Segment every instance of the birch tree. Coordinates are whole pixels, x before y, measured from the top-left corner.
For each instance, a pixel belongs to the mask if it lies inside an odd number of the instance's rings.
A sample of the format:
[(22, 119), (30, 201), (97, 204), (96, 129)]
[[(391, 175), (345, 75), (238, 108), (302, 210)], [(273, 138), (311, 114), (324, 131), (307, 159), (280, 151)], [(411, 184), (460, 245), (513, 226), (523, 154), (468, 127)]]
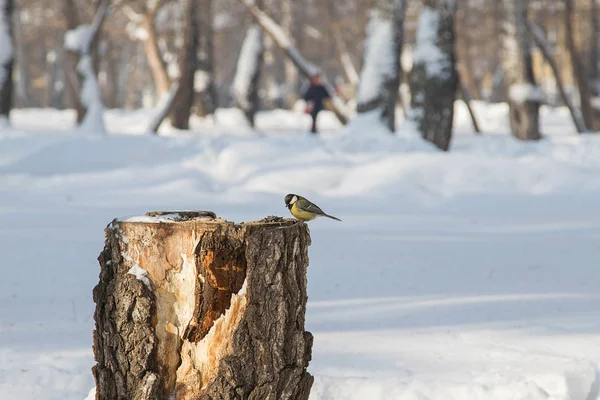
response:
[(419, 17), (416, 36), (416, 44), (413, 55), (413, 66), (411, 74), (411, 116), (423, 138), (445, 151), (449, 149), (452, 134), (453, 116), (453, 108), (458, 86), (458, 79), (455, 62), (455, 32), (454, 23), (456, 7), (453, 0), (425, 0), (423, 8)]
[(264, 41), (262, 30), (257, 24), (253, 24), (248, 30), (241, 49), (237, 63), (236, 72), (232, 88), (233, 96), (236, 106), (242, 110), (250, 125), (254, 127), (254, 117), (259, 105), (258, 87), (261, 68), (263, 60), (263, 55), (264, 49), (263, 45)]
[(512, 136), (522, 140), (537, 140), (541, 138), (539, 130), (539, 108), (541, 100), (541, 91), (535, 81), (534, 77), (530, 50), (531, 40), (527, 27), (528, 0), (502, 0), (504, 23), (502, 33), (503, 53), (502, 62), (504, 74), (503, 79), (509, 110), (509, 116)]
[(80, 126), (84, 131), (99, 133), (106, 133), (103, 117), (104, 107), (101, 96), (95, 69), (94, 71), (92, 56), (92, 47), (98, 36), (102, 26), (108, 13), (110, 0), (102, 0), (99, 5), (91, 25), (79, 25), (76, 29), (67, 31), (64, 38), (64, 45), (66, 49), (79, 55), (79, 60), (77, 64), (77, 70), (81, 78), (80, 101), (84, 110), (84, 116)]
[(367, 39), (363, 62), (357, 94), (357, 110), (359, 114), (378, 110), (382, 122), (391, 132), (395, 132), (395, 111), (400, 80), (400, 59), (403, 37), (403, 23), (405, 8), (405, 0), (377, 0), (371, 12), (371, 16), (367, 32)]

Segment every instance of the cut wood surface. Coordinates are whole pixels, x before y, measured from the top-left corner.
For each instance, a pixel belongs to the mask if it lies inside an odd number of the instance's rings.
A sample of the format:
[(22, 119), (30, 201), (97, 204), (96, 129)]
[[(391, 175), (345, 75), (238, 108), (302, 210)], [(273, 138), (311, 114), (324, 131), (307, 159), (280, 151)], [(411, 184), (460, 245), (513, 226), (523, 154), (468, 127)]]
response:
[(94, 291), (96, 329), (94, 333), (94, 352), (97, 363), (93, 369), (96, 382), (98, 399), (187, 399), (308, 399), (313, 377), (306, 371), (311, 355), (312, 335), (304, 330), (307, 296), (306, 277), (310, 239), (307, 224), (272, 216), (261, 221), (237, 224), (216, 217), (210, 212), (151, 212), (145, 216), (113, 221), (107, 228), (105, 248), (100, 255), (100, 280)]

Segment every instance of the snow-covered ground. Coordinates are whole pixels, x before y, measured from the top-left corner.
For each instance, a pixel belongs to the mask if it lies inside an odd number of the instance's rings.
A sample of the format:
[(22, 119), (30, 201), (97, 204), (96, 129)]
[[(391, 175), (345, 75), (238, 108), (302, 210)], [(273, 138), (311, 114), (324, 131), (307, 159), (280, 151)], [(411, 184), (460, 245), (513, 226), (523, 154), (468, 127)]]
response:
[(94, 384), (90, 369), (94, 362), (91, 348), (94, 304), (91, 296), (99, 271), (96, 258), (103, 246), (104, 228), (114, 217), (137, 215), (156, 209), (207, 209), (234, 221), (256, 220), (268, 215), (288, 216), (282, 199), (287, 192), (302, 193), (344, 222), (317, 220), (310, 223), (311, 233), (307, 327), (316, 337), (309, 371), (316, 376), (310, 400), (353, 399), (528, 399), (595, 400), (600, 383), (595, 376), (600, 354), (600, 136), (576, 136), (565, 109), (543, 109), (542, 125), (548, 138), (538, 143), (521, 143), (509, 138), (505, 106), (476, 104), (486, 135), (474, 136), (463, 108), (458, 104), (456, 137), (450, 153), (441, 153), (421, 141), (403, 124), (397, 137), (384, 134), (365, 123), (355, 123), (345, 135), (331, 114), (322, 115), (323, 137), (310, 137), (308, 116), (279, 110), (257, 115), (258, 133), (243, 127), (240, 112), (220, 109), (213, 120), (194, 120), (194, 132), (174, 132), (166, 127), (164, 136), (141, 135), (150, 115), (146, 112), (106, 111), (107, 137), (71, 131), (74, 114), (49, 110), (14, 111), (11, 118), (15, 127), (0, 134), (0, 399), (83, 399)]

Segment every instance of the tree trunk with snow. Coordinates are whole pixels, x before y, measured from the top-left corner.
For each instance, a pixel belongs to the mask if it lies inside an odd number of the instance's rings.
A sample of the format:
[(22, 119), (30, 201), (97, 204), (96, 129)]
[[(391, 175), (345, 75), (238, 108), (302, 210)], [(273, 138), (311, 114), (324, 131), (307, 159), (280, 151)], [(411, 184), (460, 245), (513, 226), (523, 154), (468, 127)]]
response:
[(94, 352), (97, 363), (93, 369), (97, 387), (97, 398), (142, 400), (174, 398), (178, 400), (197, 399), (307, 399), (314, 379), (306, 370), (311, 357), (312, 335), (304, 330), (307, 295), (307, 278), (309, 234), (306, 224), (272, 216), (262, 221), (238, 224), (219, 219), (209, 212), (160, 212), (124, 221), (115, 220), (107, 227), (105, 248), (100, 255), (100, 280), (94, 291), (95, 310)]
[(395, 111), (401, 77), (400, 60), (403, 38), (403, 24), (405, 9), (405, 0), (376, 0), (367, 31), (367, 39), (364, 56), (364, 60), (357, 92), (357, 113), (364, 113), (379, 109), (381, 120), (391, 132), (395, 132)]
[[(308, 78), (320, 73), (320, 69), (306, 60), (292, 44), (290, 39), (279, 25), (255, 4), (253, 0), (239, 0), (246, 8), (249, 13), (261, 27), (285, 53), (288, 58), (298, 69), (301, 74)], [(323, 75), (322, 77), (325, 87), (331, 96), (329, 105), (336, 116), (342, 124), (346, 124), (348, 120), (348, 114), (342, 101), (337, 94), (333, 87)]]
[(13, 0), (1, 0), (0, 3), (0, 117), (8, 118), (12, 105), (12, 99), (13, 83), (12, 74), (14, 58), (14, 45), (12, 25)]
[(189, 129), (189, 121), (194, 98), (194, 82), (195, 72), (198, 65), (197, 52), (199, 22), (198, 19), (198, 0), (187, 0), (184, 10), (182, 27), (183, 35), (183, 44), (180, 50), (178, 63), (179, 67), (178, 90), (175, 97), (170, 116), (172, 126), (178, 129), (186, 130)]
[(248, 29), (237, 61), (236, 72), (232, 87), (233, 96), (236, 106), (242, 110), (250, 125), (254, 127), (254, 118), (259, 106), (259, 97), (258, 93), (260, 73), (263, 61), (264, 45), (264, 39), (262, 31), (259, 25), (254, 24)]
[(541, 138), (539, 130), (539, 108), (541, 100), (541, 92), (535, 81), (534, 77), (530, 50), (531, 40), (527, 27), (527, 18), (528, 0), (502, 0), (504, 21), (502, 34), (503, 50), (503, 80), (506, 93), (506, 99), (509, 106), (509, 116), (512, 135), (520, 140), (537, 140)]
[(416, 44), (413, 54), (413, 66), (411, 74), (411, 116), (423, 138), (445, 151), (449, 149), (452, 133), (454, 106), (458, 85), (458, 75), (456, 71), (455, 52), (455, 33), (454, 24), (456, 7), (453, 0), (426, 0), (418, 21)]
[(577, 85), (580, 96), (580, 106), (582, 115), (587, 129), (592, 130), (596, 130), (596, 123), (594, 115), (594, 111), (591, 104), (591, 95), (587, 73), (579, 52), (575, 43), (573, 28), (574, 24), (576, 27), (576, 20), (574, 16), (574, 0), (564, 0), (565, 12), (564, 10), (565, 26), (565, 37), (567, 49), (569, 53), (573, 72)]
[(91, 25), (79, 25), (76, 29), (67, 31), (64, 38), (64, 44), (67, 51), (77, 53), (79, 59), (77, 66), (77, 71), (80, 77), (81, 87), (79, 91), (80, 97), (80, 101), (84, 111), (84, 116), (80, 124), (81, 130), (99, 133), (106, 133), (103, 117), (104, 107), (102, 100), (95, 69), (93, 65), (92, 52), (92, 48), (97, 39), (108, 12), (110, 0), (101, 0)]

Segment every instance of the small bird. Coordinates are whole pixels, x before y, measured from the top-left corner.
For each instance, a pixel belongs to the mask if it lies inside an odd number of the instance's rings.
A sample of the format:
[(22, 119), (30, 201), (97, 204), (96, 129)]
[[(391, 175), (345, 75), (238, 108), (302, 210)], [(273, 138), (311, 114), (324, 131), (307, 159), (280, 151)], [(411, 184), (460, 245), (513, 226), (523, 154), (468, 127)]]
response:
[(329, 215), (322, 211), (318, 206), (311, 202), (307, 199), (301, 196), (294, 194), (288, 194), (285, 198), (285, 203), (291, 214), (297, 219), (303, 221), (309, 221), (321, 216), (327, 217), (338, 221), (342, 221), (339, 218)]

